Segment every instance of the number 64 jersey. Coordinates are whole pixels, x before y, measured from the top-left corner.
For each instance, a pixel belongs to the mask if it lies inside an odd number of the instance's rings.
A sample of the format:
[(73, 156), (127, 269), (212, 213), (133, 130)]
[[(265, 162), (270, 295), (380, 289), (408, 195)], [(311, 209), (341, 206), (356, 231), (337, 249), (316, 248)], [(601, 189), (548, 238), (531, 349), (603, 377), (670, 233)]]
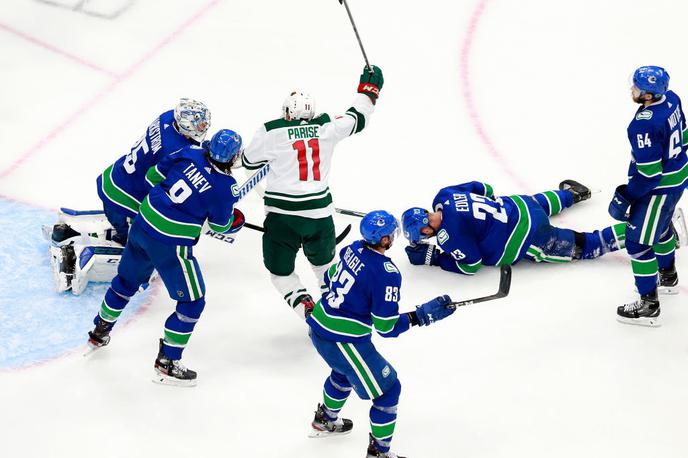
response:
[(349, 136), (362, 131), (367, 125), (369, 117), (375, 109), (368, 96), (358, 93), (353, 104), (343, 115), (331, 116), (325, 113), (318, 115), (310, 120), (292, 120), (278, 119), (267, 122), (258, 129), (242, 156), (242, 164), (249, 170), (260, 168), (269, 163), (271, 168), (267, 178), (264, 200), (266, 212), (294, 215), (310, 218), (323, 218), (332, 215), (332, 198), (328, 185), (328, 181), (334, 149), (338, 142)]
[(358, 342), (370, 340), (373, 330), (383, 337), (395, 337), (409, 329), (411, 324), (407, 313), (399, 314), (398, 305), (400, 298), (401, 275), (396, 266), (389, 257), (365, 246), (364, 241), (360, 240), (340, 250), (339, 261), (324, 276), (330, 291), (325, 292), (306, 321), (318, 336), (328, 340), (340, 342)]

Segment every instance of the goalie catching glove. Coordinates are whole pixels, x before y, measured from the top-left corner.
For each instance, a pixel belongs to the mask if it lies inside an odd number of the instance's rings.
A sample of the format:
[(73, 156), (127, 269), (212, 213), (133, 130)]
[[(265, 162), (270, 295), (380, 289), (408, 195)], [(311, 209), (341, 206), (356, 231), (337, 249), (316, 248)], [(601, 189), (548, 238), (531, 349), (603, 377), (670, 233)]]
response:
[(359, 80), (358, 92), (367, 95), (371, 100), (374, 105), (384, 84), (384, 79), (380, 68), (372, 64), (372, 74), (367, 66), (364, 69)]

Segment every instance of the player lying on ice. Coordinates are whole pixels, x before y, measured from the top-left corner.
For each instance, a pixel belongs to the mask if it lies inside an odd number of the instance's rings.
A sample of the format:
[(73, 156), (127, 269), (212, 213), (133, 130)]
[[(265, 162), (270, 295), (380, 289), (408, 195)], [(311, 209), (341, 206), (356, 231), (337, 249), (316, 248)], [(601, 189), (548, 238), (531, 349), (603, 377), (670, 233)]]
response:
[[(623, 248), (625, 237), (625, 224), (621, 223), (592, 232), (579, 232), (550, 225), (549, 218), (574, 204), (590, 198), (591, 192), (587, 187), (573, 180), (565, 180), (560, 185), (560, 189), (532, 195), (494, 196), (491, 185), (475, 181), (441, 189), (433, 201), (433, 212), (414, 206), (403, 213), (402, 222), (404, 235), (412, 243), (405, 249), (411, 264), (440, 266), (444, 270), (473, 276), (484, 265), (498, 266), (514, 264), (524, 258), (537, 262), (568, 262), (578, 259), (592, 259)], [(428, 243), (418, 243), (435, 235), (440, 248)]]
[(371, 399), (370, 420), (371, 431), (366, 458), (403, 458), (390, 451), (391, 442), (395, 427), (401, 386), (395, 370), (376, 349), (371, 340), (373, 330), (383, 337), (395, 337), (415, 326), (427, 326), (452, 314), (455, 310), (449, 296), (444, 295), (416, 307), (414, 311), (399, 314), (401, 274), (393, 262), (385, 253), (391, 247), (399, 227), (398, 221), (388, 212), (379, 210), (366, 214), (361, 221), (360, 230), (363, 238), (340, 250), (338, 263), (325, 274), (329, 291), (324, 294), (307, 320), (313, 345), (332, 370), (324, 383), (323, 404), (319, 404), (312, 425), (313, 431), (310, 437), (318, 437), (347, 434), (354, 427), (351, 420), (341, 418), (339, 414), (351, 392), (355, 391), (361, 399)]

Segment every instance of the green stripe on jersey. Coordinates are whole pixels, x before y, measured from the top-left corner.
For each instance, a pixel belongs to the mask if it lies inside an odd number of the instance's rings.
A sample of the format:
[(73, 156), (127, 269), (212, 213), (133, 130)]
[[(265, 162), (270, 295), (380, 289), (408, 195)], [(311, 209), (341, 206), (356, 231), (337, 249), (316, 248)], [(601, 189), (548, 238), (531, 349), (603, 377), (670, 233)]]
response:
[(482, 266), (481, 260), (477, 262), (472, 264), (465, 264), (459, 263), (457, 262), (456, 264), (461, 273), (468, 275), (474, 275)]
[(489, 197), (493, 197), (494, 192), (492, 186), (486, 183), (483, 183), (483, 184), (485, 188), (485, 196)]
[(365, 384), (367, 390), (371, 398), (376, 398), (384, 394), (378, 388), (377, 383), (368, 372), (368, 368), (364, 361), (363, 361), (357, 356), (357, 352), (353, 346), (349, 343), (338, 343), (348, 357), (361, 381)]
[(353, 107), (350, 107), (346, 113), (354, 118), (355, 122), (354, 127), (350, 135), (355, 133), (359, 133), (361, 131), (365, 128), (365, 116)]
[(211, 230), (215, 231), (213, 232), (223, 233), (227, 232), (231, 227), (234, 221), (234, 215), (232, 215), (229, 220), (229, 222), (225, 225), (219, 225), (208, 221), (208, 224)]
[(161, 182), (166, 178), (158, 169), (156, 165), (150, 167), (146, 174), (145, 178), (148, 183), (152, 186), (154, 186)]
[(311, 317), (324, 329), (335, 334), (352, 337), (362, 337), (372, 333), (372, 329), (369, 325), (353, 319), (333, 316), (327, 314), (324, 309), (324, 308), (319, 300), (312, 313)]
[(662, 163), (661, 159), (656, 161), (645, 163), (637, 163), (636, 167), (639, 173), (642, 175), (650, 178), (662, 174)]
[(512, 231), (506, 245), (503, 253), (496, 265), (499, 266), (506, 265), (510, 265), (514, 263), (529, 233), (531, 222), (529, 211), (525, 202), (519, 195), (508, 196), (514, 202), (519, 213), (517, 224)]
[(194, 239), (199, 236), (202, 228), (201, 225), (196, 224), (179, 222), (171, 219), (163, 215), (153, 207), (147, 195), (140, 207), (140, 214), (148, 224), (164, 235), (175, 237), (190, 239)]
[(371, 313), (373, 324), (376, 330), (381, 334), (385, 334), (391, 331), (395, 326), (399, 319), (399, 315), (391, 317), (379, 317)]
[(288, 121), (282, 118), (281, 118), (264, 123), (265, 128), (268, 132), (276, 129), (288, 127), (302, 126), (304, 127), (310, 125), (317, 125), (321, 126), (331, 121), (330, 115), (323, 113), (317, 117), (307, 121), (296, 119)]
[(315, 198), (304, 200), (294, 201), (269, 197), (267, 193), (265, 194), (264, 201), (265, 205), (282, 209), (283, 210), (292, 211), (309, 210), (325, 208), (329, 206), (332, 202), (332, 197), (329, 193), (325, 196), (321, 198)]
[(680, 170), (672, 172), (664, 173), (661, 179), (659, 184), (656, 189), (663, 188), (677, 187), (685, 183), (688, 179), (688, 163), (686, 163)]
[(111, 201), (136, 213), (138, 212), (140, 204), (138, 200), (124, 191), (115, 184), (112, 178), (112, 172), (114, 165), (114, 163), (104, 171), (102, 177), (102, 189), (104, 193)]

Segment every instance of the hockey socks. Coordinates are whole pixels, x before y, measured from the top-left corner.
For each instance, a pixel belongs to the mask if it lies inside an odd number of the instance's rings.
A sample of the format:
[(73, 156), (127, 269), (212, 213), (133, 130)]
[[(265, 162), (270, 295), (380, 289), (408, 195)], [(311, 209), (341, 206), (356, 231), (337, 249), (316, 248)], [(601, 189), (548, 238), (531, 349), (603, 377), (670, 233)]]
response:
[(634, 241), (628, 240), (626, 243), (626, 248), (631, 258), (631, 263), (637, 289), (641, 296), (649, 294), (657, 288), (657, 282), (659, 266), (654, 252), (652, 247), (640, 244)]
[(556, 190), (554, 191), (546, 191), (542, 193), (535, 194), (534, 197), (538, 203), (550, 217), (558, 214), (564, 209), (573, 206), (573, 197), (571, 191), (567, 190)]
[(676, 244), (676, 239), (672, 230), (668, 228), (657, 243), (652, 247), (657, 259), (659, 269), (668, 269), (673, 267), (674, 263)]
[(164, 330), (164, 336), (161, 350), (165, 357), (171, 360), (180, 360), (184, 349), (188, 343), (194, 328), (200, 317), (205, 305), (205, 299), (202, 297), (196, 301), (186, 302), (178, 302), (175, 311), (166, 319)]
[(381, 396), (373, 400), (373, 405), (370, 410), (370, 417), (371, 433), (375, 441), (377, 449), (381, 452), (385, 453), (389, 452), (397, 418), (397, 406), (401, 389), (398, 379), (392, 387)]
[(327, 417), (332, 421), (336, 420), (339, 414), (352, 390), (352, 387), (347, 378), (342, 374), (333, 371), (326, 381), (325, 381), (323, 393), (323, 403)]
[(99, 320), (101, 320), (114, 325), (131, 298), (119, 293), (114, 290), (114, 282), (108, 289), (102, 302), (100, 310), (97, 316), (95, 318), (93, 323), (97, 325)]
[(591, 233), (576, 233), (577, 254), (576, 259), (593, 259), (601, 256), (607, 253), (622, 249), (626, 247), (625, 231), (626, 223), (619, 223), (612, 226), (605, 228), (600, 231), (595, 231)]

